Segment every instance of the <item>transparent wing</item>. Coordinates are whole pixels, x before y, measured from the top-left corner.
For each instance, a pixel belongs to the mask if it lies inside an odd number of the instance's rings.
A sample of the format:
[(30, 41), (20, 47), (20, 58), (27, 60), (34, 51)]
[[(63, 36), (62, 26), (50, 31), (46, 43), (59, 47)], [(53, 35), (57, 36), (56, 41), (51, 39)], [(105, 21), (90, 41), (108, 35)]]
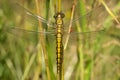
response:
[[(95, 6), (91, 5), (92, 6), (88, 5), (87, 0), (86, 3), (87, 4), (84, 12), (84, 9), (82, 13), (82, 11), (79, 6), (81, 5), (78, 2), (76, 7), (74, 13), (74, 15), (73, 19), (68, 22), (66, 22), (64, 26), (66, 27), (64, 27), (65, 31), (68, 31), (66, 32), (70, 33), (70, 35), (72, 34), (72, 36), (68, 36), (64, 37), (67, 38), (68, 38), (65, 42), (65, 43), (69, 41), (67, 40), (74, 40), (72, 41), (74, 42), (79, 39), (81, 40), (82, 38), (82, 41), (84, 37), (84, 41), (86, 39), (88, 39), (90, 42), (92, 38), (92, 41), (94, 41), (96, 36), (98, 35), (96, 34), (100, 35), (98, 34), (105, 31), (105, 25), (106, 27), (105, 22), (110, 18), (107, 18), (111, 16), (109, 14), (105, 7), (101, 4)], [(110, 0), (108, 3), (109, 6), (109, 2), (110, 3), (115, 1)], [(113, 10), (111, 7), (110, 10)], [(70, 38), (75, 38), (73, 39), (72, 39)], [(76, 38), (73, 37), (75, 36)], [(75, 41), (74, 39), (75, 39), (76, 39)], [(71, 41), (70, 42), (71, 44)]]
[[(21, 5), (17, 3), (14, 3), (12, 7), (14, 15), (15, 20), (16, 18), (15, 22), (16, 20), (15, 24), (12, 25), (11, 28), (10, 28), (7, 30), (9, 33), (15, 35), (13, 36), (18, 36), (19, 38), (24, 40), (28, 38), (26, 37), (31, 38), (31, 41), (35, 40), (30, 37), (36, 37), (36, 39), (39, 35), (52, 36), (53, 36), (54, 32), (53, 29), (54, 25), (51, 21), (51, 23), (44, 18), (33, 13), (31, 13), (35, 11), (31, 11), (25, 8)], [(43, 31), (38, 31), (38, 22), (41, 22), (42, 24), (43, 25), (39, 26), (43, 28)], [(44, 30), (47, 29), (48, 29), (49, 27), (49, 30)]]
[(7, 29), (7, 32), (11, 34), (19, 39), (23, 40), (21, 39), (25, 40), (34, 41), (36, 38), (36, 40), (40, 40), (43, 39), (38, 37), (41, 35), (42, 35), (46, 37), (46, 36), (50, 38), (49, 39), (55, 40), (55, 34), (54, 36), (55, 33), (53, 31), (49, 32), (51, 31), (44, 32), (46, 31), (41, 31), (31, 30), (27, 30), (23, 28), (24, 29), (17, 27), (12, 27), (14, 28)]
[[(65, 33), (63, 37), (63, 42), (64, 42), (64, 49), (66, 49), (68, 46), (73, 45), (76, 46), (81, 43), (81, 44), (84, 44), (84, 43), (94, 44), (95, 41), (99, 38), (100, 38), (99, 36), (102, 35), (106, 30), (105, 29), (99, 30), (99, 31), (89, 31), (89, 32), (71, 32), (71, 33)], [(101, 38), (102, 38), (102, 37)]]
[[(81, 8), (79, 0), (77, 0), (76, 4), (73, 4), (73, 2), (71, 2), (71, 8), (67, 10), (70, 11), (72, 7), (72, 5), (75, 5), (75, 10), (73, 11), (74, 15), (73, 13), (73, 18), (71, 21), (70, 16), (68, 21), (67, 16), (68, 16), (66, 11), (65, 15), (66, 13), (65, 21), (66, 19), (65, 24), (65, 29), (68, 30), (69, 30), (68, 27), (69, 29), (69, 24), (72, 24), (72, 28), (75, 28), (76, 27), (76, 23), (80, 25), (81, 26), (79, 26), (81, 30), (86, 31), (92, 31), (104, 29), (105, 25), (104, 24), (107, 20), (108, 18), (106, 17), (110, 17), (110, 13), (109, 13), (104, 5), (98, 1), (93, 2), (93, 3), (90, 1), (84, 1), (83, 4), (84, 2), (84, 6), (85, 7)], [(113, 12), (113, 7), (114, 9), (115, 5), (111, 6), (108, 6), (112, 3), (115, 3), (115, 1), (111, 0), (108, 2), (106, 3), (108, 4), (106, 4), (111, 11)], [(72, 11), (71, 12), (72, 14)]]
[[(82, 31), (84, 29), (86, 31), (92, 31), (104, 29), (104, 22), (107, 16), (108, 18), (109, 14), (108, 15), (107, 11), (105, 11), (105, 9), (101, 4), (101, 6), (95, 8), (91, 10), (85, 14), (82, 15), (84, 16), (80, 16), (80, 14), (77, 10), (75, 13), (75, 14), (74, 18), (71, 22), (65, 24), (65, 25), (69, 26), (70, 23), (72, 24), (72, 28), (76, 28), (74, 27), (79, 26)], [(66, 27), (64, 28), (68, 28), (70, 27)]]
[(20, 16), (23, 18), (24, 18), (24, 20), (29, 22), (30, 23), (36, 25), (34, 24), (38, 23), (38, 21), (42, 22), (43, 24), (47, 26), (52, 27), (54, 26), (54, 24), (46, 19), (40, 16), (25, 8), (21, 5), (17, 3), (16, 2), (13, 6), (14, 12), (17, 17)]

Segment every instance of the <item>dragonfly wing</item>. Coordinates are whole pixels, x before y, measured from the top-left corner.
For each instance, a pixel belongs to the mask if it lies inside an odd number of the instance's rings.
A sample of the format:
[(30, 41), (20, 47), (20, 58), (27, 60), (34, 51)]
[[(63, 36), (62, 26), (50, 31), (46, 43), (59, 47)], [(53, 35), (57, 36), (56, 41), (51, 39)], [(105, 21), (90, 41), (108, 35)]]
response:
[(39, 21), (43, 23), (47, 26), (53, 27), (55, 25), (51, 22), (50, 22), (46, 19), (40, 16), (35, 14), (31, 11), (25, 8), (21, 5), (17, 3), (15, 3), (13, 7), (13, 8), (15, 11), (14, 12), (17, 18), (19, 16), (20, 18), (20, 16), (25, 19), (23, 20), (30, 23), (33, 25), (37, 24), (38, 22)]
[[(111, 16), (109, 14), (103, 5), (99, 5), (99, 6), (91, 8), (88, 6), (87, 5), (86, 12), (83, 12), (85, 13), (81, 15), (80, 9), (77, 5), (74, 12), (74, 17), (70, 22), (66, 23), (65, 22), (65, 26), (64, 28), (66, 33), (72, 35), (72, 37), (67, 35), (66, 36), (65, 38), (69, 38), (65, 40), (65, 43), (69, 43), (67, 42), (69, 41), (71, 44), (71, 41), (68, 40), (70, 40), (76, 41), (76, 43), (78, 39), (83, 40), (83, 41), (87, 39), (90, 41), (90, 39), (92, 39), (91, 41), (94, 41), (94, 38), (92, 37), (96, 37), (95, 34), (96, 36), (99, 32), (103, 31), (104, 32), (105, 27), (105, 23), (109, 18), (107, 17)], [(73, 37), (74, 35), (75, 37), (75, 38)], [(111, 0), (110, 1), (111, 3)], [(108, 3), (109, 5), (109, 2)]]
[[(74, 18), (69, 22), (68, 22), (64, 24), (68, 27), (65, 27), (67, 31), (69, 27), (68, 28), (69, 24), (72, 24), (72, 28), (75, 28), (77, 25), (81, 30), (86, 31), (91, 31), (100, 30), (104, 28), (105, 26), (105, 22), (109, 19), (106, 17), (110, 17), (110, 16), (108, 12), (105, 7), (101, 4), (94, 7), (93, 8), (91, 4), (91, 6), (87, 5), (86, 6), (85, 10), (84, 11), (83, 13), (79, 6), (79, 2), (76, 6), (74, 13)], [(109, 4), (114, 1), (110, 0), (111, 1), (107, 3)], [(110, 8), (110, 10), (113, 10), (113, 8)], [(87, 2), (85, 3), (87, 4)]]
[(99, 38), (99, 36), (105, 32), (105, 29), (102, 29), (98, 31), (94, 31), (82, 32), (75, 32), (67, 33), (65, 32), (63, 39), (65, 48), (70, 45), (76, 45), (74, 46), (79, 45), (79, 42), (82, 43), (86, 42), (90, 44), (93, 44), (95, 40)]
[(50, 32), (45, 31), (47, 32), (43, 31), (39, 31), (31, 30), (27, 30), (22, 28), (16, 27), (12, 27), (14, 28), (9, 29), (13, 31), (14, 30), (15, 31), (19, 31), (31, 33), (42, 34), (47, 34), (51, 35), (55, 33), (48, 31)]
[(43, 31), (32, 30), (28, 30), (17, 27), (12, 27), (14, 28), (7, 29), (7, 32), (13, 35), (17, 38), (23, 40), (34, 41), (36, 38), (36, 40), (40, 40), (43, 38), (39, 38), (37, 37), (41, 35), (46, 36), (50, 38), (51, 36), (51, 39), (54, 38), (54, 32), (50, 31), (47, 32)]
[[(44, 31), (44, 28), (48, 27), (47, 24), (48, 26), (48, 21), (44, 18), (33, 13), (27, 9), (25, 8), (21, 5), (17, 3), (15, 3), (12, 8), (13, 9), (14, 17), (12, 18), (15, 18), (15, 23), (12, 27), (11, 25), (12, 28), (10, 28), (6, 31), (13, 35), (18, 37), (18, 38), (22, 40), (26, 40), (33, 41), (35, 38), (34, 38), (35, 36), (37, 40), (37, 38), (40, 34), (41, 36), (41, 34), (46, 36), (47, 35), (53, 36), (54, 33), (53, 30), (48, 31)], [(43, 27), (43, 31), (38, 31), (38, 21), (40, 21), (44, 24), (40, 27)], [(19, 27), (14, 27), (14, 26), (18, 26)], [(50, 27), (50, 22), (49, 25)], [(49, 28), (52, 29), (54, 28)], [(53, 26), (52, 24), (51, 26)]]
[(70, 25), (68, 24), (72, 24), (72, 27), (70, 28), (74, 28), (77, 27), (75, 28), (80, 27), (82, 31), (83, 27), (82, 29), (83, 26), (85, 30), (86, 29), (85, 31), (93, 31), (97, 30), (102, 29), (104, 28), (103, 23), (105, 19), (108, 15), (108, 13), (106, 12), (102, 12), (102, 9), (104, 11), (105, 10), (103, 6), (100, 6), (96, 8), (91, 11), (90, 11), (82, 16), (79, 17), (79, 12), (75, 12), (77, 13), (74, 15), (77, 15), (73, 17), (75, 18), (71, 21), (71, 23), (67, 23), (68, 27)]

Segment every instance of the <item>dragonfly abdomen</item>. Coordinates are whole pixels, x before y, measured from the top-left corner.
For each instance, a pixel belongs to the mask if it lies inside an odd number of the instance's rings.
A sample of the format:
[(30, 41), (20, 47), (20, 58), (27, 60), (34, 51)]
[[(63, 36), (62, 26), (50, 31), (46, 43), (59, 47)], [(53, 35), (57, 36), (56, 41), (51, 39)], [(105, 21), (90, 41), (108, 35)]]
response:
[(57, 24), (57, 28), (56, 41), (56, 51), (57, 59), (56, 57), (57, 61), (57, 71), (59, 74), (61, 70), (62, 72), (62, 68), (63, 58), (63, 46), (62, 42), (63, 32), (63, 24)]
[(60, 12), (61, 13), (56, 13), (56, 15), (54, 16), (56, 24), (56, 31), (57, 29), (56, 34), (56, 51), (57, 59), (56, 57), (57, 63), (57, 73), (61, 73), (60, 74), (62, 73), (62, 69), (63, 57), (63, 46), (62, 41), (63, 43), (62, 39), (63, 35), (63, 22), (64, 14)]
[(61, 33), (57, 33), (56, 38), (56, 51), (57, 59), (56, 57), (57, 61), (57, 71), (58, 73), (63, 70), (60, 69), (62, 69), (63, 57), (63, 49), (62, 38), (62, 34)]

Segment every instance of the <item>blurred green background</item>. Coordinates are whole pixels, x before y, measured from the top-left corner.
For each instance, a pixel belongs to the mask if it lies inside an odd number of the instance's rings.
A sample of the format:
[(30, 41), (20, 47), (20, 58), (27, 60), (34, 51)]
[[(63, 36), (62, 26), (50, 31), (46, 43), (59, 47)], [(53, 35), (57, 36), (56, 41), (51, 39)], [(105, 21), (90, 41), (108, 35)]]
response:
[[(120, 26), (120, 22), (119, 24), (120, 16), (120, 0), (105, 0), (105, 3), (109, 9), (113, 12), (115, 17), (111, 16), (111, 14), (109, 14), (109, 10), (104, 9), (100, 9), (95, 6), (101, 5), (105, 7), (103, 4), (96, 0), (77, 0), (77, 4), (74, 16), (74, 19), (79, 17), (82, 15), (86, 14), (86, 15), (73, 23), (74, 26), (77, 27), (81, 26), (80, 32), (81, 31), (88, 31), (92, 29), (88, 28), (84, 28), (84, 26), (89, 26), (87, 25), (94, 26), (98, 31), (98, 33), (87, 33), (86, 37), (85, 39), (81, 39), (80, 40), (81, 36), (76, 36), (74, 37), (71, 35), (67, 48), (64, 52), (64, 76), (65, 80), (120, 80)], [(45, 39), (45, 46), (48, 60), (47, 61), (47, 65), (45, 65), (44, 56), (43, 45), (41, 48), (41, 44), (39, 42), (41, 38), (38, 37), (40, 33), (41, 32), (37, 33), (38, 27), (39, 24), (37, 19), (24, 13), (25, 8), (24, 10), (21, 6), (16, 6), (16, 2), (29, 10), (34, 13), (37, 13), (36, 3), (35, 0), (0, 0), (0, 80), (56, 80), (56, 53), (55, 51), (56, 47), (55, 36), (51, 35), (48, 34)], [(47, 20), (54, 22), (54, 18), (53, 18), (55, 10), (55, 3), (57, 7), (56, 0), (39, 0), (39, 3), (40, 15)], [(70, 20), (71, 9), (73, 4), (73, 0), (61, 0), (61, 10), (65, 13), (65, 17), (64, 22), (65, 23), (69, 22)], [(44, 30), (48, 31), (57, 30), (52, 28), (48, 28), (46, 24), (42, 23), (42, 26)], [(99, 27), (105, 28), (105, 30), (100, 33), (99, 32)], [(93, 11), (91, 17), (90, 17), (89, 13), (87, 14), (89, 11)], [(49, 67), (49, 71), (51, 72), (46, 71), (46, 67)], [(15, 27), (19, 27), (21, 29), (15, 29)], [(74, 31), (79, 32), (78, 28)], [(68, 25), (64, 24), (65, 27), (68, 27)], [(88, 17), (85, 20), (84, 17)], [(22, 31), (23, 28), (27, 30), (23, 30)], [(72, 38), (77, 38), (78, 39), (74, 39)], [(50, 75), (50, 78), (47, 76)], [(26, 32), (29, 30), (31, 31)]]

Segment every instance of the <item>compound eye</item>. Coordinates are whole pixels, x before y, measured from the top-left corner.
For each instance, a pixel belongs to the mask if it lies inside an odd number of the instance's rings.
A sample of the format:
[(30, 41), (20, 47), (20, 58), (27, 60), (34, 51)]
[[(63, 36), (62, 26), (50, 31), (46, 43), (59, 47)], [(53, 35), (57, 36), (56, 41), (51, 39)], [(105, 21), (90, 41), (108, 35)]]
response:
[(65, 17), (64, 13), (61, 13), (61, 17), (64, 18)]
[(58, 14), (55, 14), (53, 17), (56, 19)]
[(56, 19), (58, 17), (58, 13), (56, 13), (53, 17)]

